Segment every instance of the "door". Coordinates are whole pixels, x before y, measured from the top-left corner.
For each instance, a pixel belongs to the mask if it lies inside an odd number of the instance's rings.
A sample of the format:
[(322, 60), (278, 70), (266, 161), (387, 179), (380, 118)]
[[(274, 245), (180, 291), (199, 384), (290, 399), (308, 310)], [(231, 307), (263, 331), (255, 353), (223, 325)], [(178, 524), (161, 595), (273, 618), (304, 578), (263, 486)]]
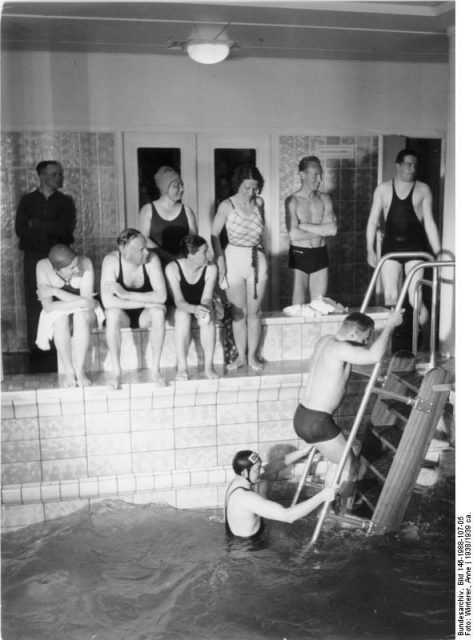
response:
[(158, 195), (154, 181), (154, 176), (160, 166), (167, 165), (171, 166), (182, 175), (185, 190), (183, 200), (197, 214), (196, 151), (196, 134), (192, 133), (124, 133), (125, 196), (126, 209), (125, 218), (127, 226), (137, 228), (139, 211), (143, 205), (152, 200), (156, 199)]

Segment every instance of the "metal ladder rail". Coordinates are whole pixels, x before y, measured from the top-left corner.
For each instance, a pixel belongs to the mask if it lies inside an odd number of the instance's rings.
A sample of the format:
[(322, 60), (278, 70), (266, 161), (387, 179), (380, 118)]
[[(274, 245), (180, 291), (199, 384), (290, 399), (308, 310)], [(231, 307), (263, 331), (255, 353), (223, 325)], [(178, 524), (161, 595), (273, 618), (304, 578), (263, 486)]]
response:
[[(339, 481), (350, 450), (359, 428), (370, 397), (376, 383), (383, 360), (379, 360), (374, 366), (359, 407), (356, 416), (334, 479), (336, 485)], [(430, 254), (423, 254), (428, 257), (428, 261), (414, 266), (407, 274), (395, 307), (395, 311), (400, 311), (407, 295), (409, 286), (416, 271), (427, 266), (438, 268), (455, 266), (455, 261), (435, 261)], [(366, 308), (368, 303), (382, 264), (386, 260), (395, 255), (406, 257), (414, 256), (414, 253), (406, 253), (402, 254), (388, 254), (382, 257), (375, 270), (360, 310), (362, 313)], [(325, 502), (319, 517), (317, 523), (313, 536), (305, 549), (306, 550), (316, 543), (320, 533), (329, 508), (329, 503)], [(416, 256), (424, 252), (417, 252)]]
[(455, 268), (455, 261), (451, 260), (445, 261), (431, 261), (425, 266), (434, 268), (432, 277), (432, 281), (421, 279), (416, 284), (414, 295), (413, 328), (412, 351), (416, 356), (418, 349), (419, 309), (421, 297), (419, 292), (422, 285), (430, 286), (432, 290), (432, 304), (430, 322), (429, 366), (430, 369), (435, 367), (435, 342), (437, 330), (437, 312), (439, 300), (439, 269), (445, 267), (451, 267)]

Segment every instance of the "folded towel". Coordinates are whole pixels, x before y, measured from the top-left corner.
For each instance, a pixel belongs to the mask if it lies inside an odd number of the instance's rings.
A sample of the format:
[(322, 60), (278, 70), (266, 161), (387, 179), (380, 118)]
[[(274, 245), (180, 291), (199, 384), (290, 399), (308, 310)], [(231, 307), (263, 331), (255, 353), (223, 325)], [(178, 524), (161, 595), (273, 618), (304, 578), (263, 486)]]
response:
[(309, 303), (307, 304), (299, 304), (288, 306), (283, 309), (284, 313), (290, 316), (300, 316), (306, 318), (317, 317), (323, 315), (327, 315), (331, 313), (344, 313), (348, 311), (347, 307), (345, 307), (329, 298), (318, 296)]
[[(45, 351), (50, 350), (50, 343), (53, 339), (54, 331), (54, 323), (57, 318), (62, 316), (66, 316), (74, 313), (74, 311), (59, 310), (55, 311), (47, 312), (43, 309), (41, 312), (39, 319), (36, 341), (38, 348)], [(97, 318), (98, 327), (101, 328), (105, 319), (105, 315), (101, 307), (97, 306), (95, 309), (95, 313)]]

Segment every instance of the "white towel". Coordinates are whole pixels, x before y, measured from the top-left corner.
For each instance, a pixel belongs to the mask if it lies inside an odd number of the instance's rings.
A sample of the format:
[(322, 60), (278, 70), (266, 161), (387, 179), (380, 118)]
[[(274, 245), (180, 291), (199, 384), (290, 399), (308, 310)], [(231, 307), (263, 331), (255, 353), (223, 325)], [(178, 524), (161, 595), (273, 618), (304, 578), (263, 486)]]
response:
[[(47, 312), (43, 309), (40, 314), (37, 333), (36, 342), (38, 348), (45, 351), (50, 350), (50, 343), (53, 339), (53, 333), (54, 323), (57, 318), (62, 316), (66, 316), (74, 313), (74, 311), (59, 310), (55, 311)], [(95, 312), (97, 319), (98, 327), (101, 328), (105, 319), (105, 316), (103, 310), (100, 306), (95, 307)]]
[(299, 304), (288, 306), (283, 309), (284, 313), (290, 316), (300, 316), (305, 318), (316, 317), (333, 313), (343, 313), (347, 311), (347, 308), (329, 298), (318, 296), (309, 303), (307, 304)]

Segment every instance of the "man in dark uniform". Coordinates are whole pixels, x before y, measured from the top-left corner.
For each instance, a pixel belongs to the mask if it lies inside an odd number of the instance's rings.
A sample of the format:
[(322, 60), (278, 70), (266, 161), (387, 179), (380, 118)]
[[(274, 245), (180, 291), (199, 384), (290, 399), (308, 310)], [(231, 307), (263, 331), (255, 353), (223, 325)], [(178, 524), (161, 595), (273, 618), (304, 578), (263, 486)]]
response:
[(20, 199), (16, 213), (15, 228), (16, 233), (20, 240), (19, 246), (24, 252), (24, 286), (27, 326), (28, 345), (34, 361), (39, 353), (35, 346), (36, 335), (39, 316), (42, 308), (36, 294), (36, 266), (39, 260), (46, 258), (51, 247), (57, 244), (71, 245), (74, 241), (73, 233), (76, 225), (76, 209), (72, 197), (58, 190), (63, 187), (63, 173), (62, 166), (56, 161), (41, 161), (36, 168), (40, 182), (39, 188), (32, 192), (25, 195)]
[[(381, 255), (394, 252), (418, 251), (431, 252), (435, 257), (441, 250), (439, 233), (432, 214), (432, 193), (427, 184), (415, 180), (418, 160), (416, 150), (406, 148), (399, 152), (396, 158), (396, 175), (394, 179), (381, 183), (374, 192), (372, 205), (366, 229), (367, 253), (368, 264), (374, 268), (378, 260), (374, 246), (377, 226), (382, 212), (384, 216), (385, 232), (382, 244)], [(396, 260), (387, 260), (382, 267), (381, 276), (384, 292), (386, 306), (395, 306), (398, 298), (403, 272), (407, 274), (412, 267), (420, 261), (407, 258), (400, 258)], [(410, 304), (413, 305), (416, 284), (423, 276), (423, 270), (418, 270), (412, 280), (408, 291)], [(429, 313), (422, 303), (419, 314), (419, 321), (421, 329), (427, 328)], [(427, 332), (423, 331), (423, 338)]]

